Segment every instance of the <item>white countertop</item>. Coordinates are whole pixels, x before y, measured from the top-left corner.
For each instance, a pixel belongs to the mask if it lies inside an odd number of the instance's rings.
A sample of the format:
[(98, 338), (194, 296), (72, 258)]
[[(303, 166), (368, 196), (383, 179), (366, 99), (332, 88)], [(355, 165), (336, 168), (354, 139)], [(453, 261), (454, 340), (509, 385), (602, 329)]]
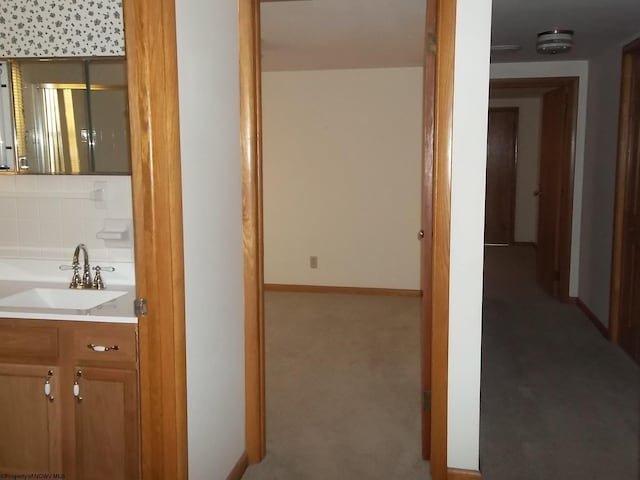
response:
[[(128, 291), (125, 295), (87, 310), (38, 308), (0, 307), (0, 318), (16, 318), (50, 320), (88, 321), (93, 322), (116, 323), (137, 323), (137, 318), (134, 313), (135, 286), (129, 285), (115, 285), (109, 284), (107, 288), (111, 290)], [(33, 288), (68, 288), (68, 283), (0, 280), (0, 299)]]

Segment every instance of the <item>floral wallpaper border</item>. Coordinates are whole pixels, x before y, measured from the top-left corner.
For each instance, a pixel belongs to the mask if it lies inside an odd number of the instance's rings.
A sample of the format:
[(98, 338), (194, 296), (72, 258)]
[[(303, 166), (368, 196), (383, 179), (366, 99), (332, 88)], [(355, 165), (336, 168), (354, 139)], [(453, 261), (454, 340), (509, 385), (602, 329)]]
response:
[(59, 57), (82, 56), (125, 56), (123, 27), (122, 0), (1, 0), (0, 5), (0, 57)]

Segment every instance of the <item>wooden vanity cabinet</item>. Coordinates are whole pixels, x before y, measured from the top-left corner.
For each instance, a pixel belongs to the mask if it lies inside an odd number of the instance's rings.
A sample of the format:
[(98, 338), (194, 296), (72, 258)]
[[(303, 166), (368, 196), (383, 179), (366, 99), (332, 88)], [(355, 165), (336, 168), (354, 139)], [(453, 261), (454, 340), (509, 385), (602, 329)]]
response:
[(91, 480), (115, 479), (134, 480), (139, 478), (139, 433), (137, 347), (137, 325), (64, 321), (0, 319), (0, 465), (0, 472), (18, 474), (43, 473), (64, 473), (66, 479)]

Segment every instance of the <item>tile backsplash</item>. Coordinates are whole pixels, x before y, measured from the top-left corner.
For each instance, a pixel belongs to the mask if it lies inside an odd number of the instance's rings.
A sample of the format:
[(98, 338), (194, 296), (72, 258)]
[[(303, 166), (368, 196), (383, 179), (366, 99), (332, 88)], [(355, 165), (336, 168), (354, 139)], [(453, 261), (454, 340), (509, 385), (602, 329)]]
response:
[[(85, 243), (88, 247), (92, 265), (95, 261), (108, 262), (133, 262), (133, 241), (121, 242), (115, 246), (95, 237), (97, 233), (104, 229), (105, 220), (113, 219), (132, 220), (131, 184), (129, 176), (106, 176), (0, 175), (0, 258), (25, 259), (42, 259), (70, 261), (75, 245)], [(131, 230), (129, 238), (134, 238)]]

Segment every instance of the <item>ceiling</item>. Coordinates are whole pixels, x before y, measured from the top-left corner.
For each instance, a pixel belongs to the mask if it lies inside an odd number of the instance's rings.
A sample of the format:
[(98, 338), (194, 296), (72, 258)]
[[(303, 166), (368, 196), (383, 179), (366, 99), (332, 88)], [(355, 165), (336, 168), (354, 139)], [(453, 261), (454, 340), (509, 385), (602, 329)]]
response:
[[(422, 65), (425, 0), (303, 0), (275, 1), (271, 0), (262, 2), (261, 14), (263, 65), (264, 71), (415, 66)], [(492, 56), (492, 62), (588, 59), (610, 46), (621, 44), (640, 32), (640, 0), (493, 0), (492, 44), (521, 44), (521, 50), (515, 53), (497, 53)], [(570, 53), (557, 56), (542, 56), (535, 53), (536, 33), (555, 28), (566, 28), (575, 30), (574, 48)]]

